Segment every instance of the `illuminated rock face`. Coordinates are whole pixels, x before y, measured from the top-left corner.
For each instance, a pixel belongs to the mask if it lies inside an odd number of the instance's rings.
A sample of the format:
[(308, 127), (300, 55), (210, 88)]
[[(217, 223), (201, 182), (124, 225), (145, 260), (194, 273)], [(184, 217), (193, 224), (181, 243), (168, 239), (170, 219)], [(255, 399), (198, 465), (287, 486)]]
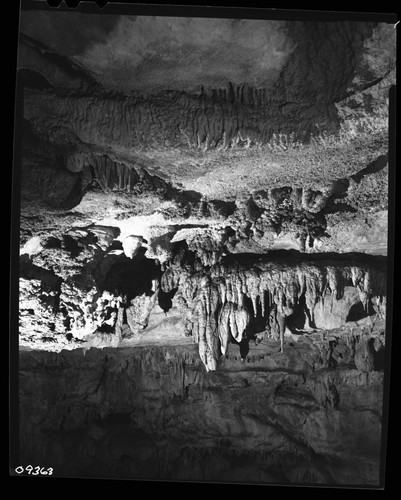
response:
[[(53, 463), (62, 474), (164, 479), (329, 484), (378, 484), (386, 341), (388, 187), (388, 96), (395, 79), (395, 39), (393, 27), (385, 23), (217, 20), (158, 18), (91, 17), (34, 11), (23, 13), (18, 68), (24, 90), (23, 117), (20, 130), (21, 176), (19, 310), (21, 417), (21, 452), (26, 462)], [(79, 443), (79, 460), (70, 455)]]

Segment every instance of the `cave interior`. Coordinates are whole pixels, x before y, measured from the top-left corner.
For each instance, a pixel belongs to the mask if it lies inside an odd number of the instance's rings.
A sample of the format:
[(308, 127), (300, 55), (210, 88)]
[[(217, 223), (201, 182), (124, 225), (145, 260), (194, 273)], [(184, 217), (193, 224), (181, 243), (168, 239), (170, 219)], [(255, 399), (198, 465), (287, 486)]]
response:
[(17, 102), (18, 179), (19, 254), (18, 271), (19, 455), (21, 463), (41, 463), (58, 476), (183, 481), (378, 487), (382, 482), (383, 423), (388, 309), (389, 159), (389, 104), (396, 73), (395, 29), (390, 21), (335, 17), (291, 16), (265, 9), (259, 19), (245, 17), (233, 8), (223, 17), (188, 15), (174, 7), (165, 15), (144, 15), (138, 5), (124, 13), (108, 10), (29, 8), (21, 9), (17, 72), (21, 100)]

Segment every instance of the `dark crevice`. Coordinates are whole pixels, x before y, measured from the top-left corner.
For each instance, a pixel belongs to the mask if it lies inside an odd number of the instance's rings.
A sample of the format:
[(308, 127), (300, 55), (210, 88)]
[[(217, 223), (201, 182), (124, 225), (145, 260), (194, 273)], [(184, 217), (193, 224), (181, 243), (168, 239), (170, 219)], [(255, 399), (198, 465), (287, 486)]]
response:
[(379, 255), (372, 255), (365, 253), (352, 252), (344, 253), (331, 252), (321, 253), (304, 253), (293, 249), (289, 250), (281, 249), (279, 250), (271, 250), (264, 254), (254, 253), (239, 253), (226, 255), (221, 259), (224, 264), (247, 262), (253, 262), (256, 267), (259, 260), (260, 261), (268, 260), (272, 262), (296, 261), (306, 263), (316, 261), (325, 261), (346, 262), (350, 264), (360, 265), (364, 263), (369, 264), (374, 264), (378, 266), (386, 266), (388, 257)]

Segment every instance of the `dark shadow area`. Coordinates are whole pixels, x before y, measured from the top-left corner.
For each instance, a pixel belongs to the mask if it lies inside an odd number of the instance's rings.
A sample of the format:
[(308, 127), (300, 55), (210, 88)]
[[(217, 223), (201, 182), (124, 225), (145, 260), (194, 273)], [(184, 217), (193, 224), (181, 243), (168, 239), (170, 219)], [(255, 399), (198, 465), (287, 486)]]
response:
[(118, 240), (113, 240), (113, 241), (109, 247), (108, 246), (108, 250), (109, 252), (115, 250), (123, 250), (122, 242)]
[(227, 217), (231, 215), (235, 212), (236, 208), (236, 203), (234, 202), (219, 200), (210, 200), (207, 202), (209, 209), (209, 210), (212, 214), (215, 213), (223, 217)]
[(247, 328), (247, 337), (252, 338), (258, 333), (264, 331), (266, 327), (266, 323), (270, 310), (267, 303), (267, 296), (268, 292), (265, 292), (265, 315), (262, 314), (262, 309), (259, 299), (257, 303), (256, 311), (254, 311), (252, 300), (247, 296), (245, 294), (243, 298), (244, 302), (244, 306), (250, 313), (250, 321)]
[(249, 340), (247, 339), (245, 339), (238, 343), (240, 351), (240, 355), (242, 359), (245, 359), (250, 350), (249, 347)]
[(27, 254), (20, 255), (19, 265), (20, 277), (30, 280), (33, 279), (39, 279), (42, 283), (42, 288), (46, 289), (55, 290), (59, 289), (62, 281), (62, 278), (56, 275), (53, 271), (43, 268), (32, 263)]
[(62, 246), (66, 251), (70, 253), (71, 257), (74, 258), (78, 256), (81, 253), (82, 249), (78, 243), (75, 239), (68, 235), (63, 235), (63, 239)]
[[(89, 27), (84, 18), (74, 17), (70, 20), (70, 17), (66, 11), (60, 11), (59, 16), (53, 17), (50, 15), (46, 15), (49, 23), (53, 23), (53, 29), (55, 32), (53, 40), (54, 44), (54, 50), (50, 50), (46, 42), (45, 32), (40, 22), (35, 24), (29, 32), (29, 35), (24, 32), (20, 32), (21, 40), (40, 51), (45, 52), (48, 57), (52, 57), (57, 62), (56, 56), (59, 56), (61, 61), (65, 60), (66, 68), (75, 64), (69, 60), (69, 57), (85, 51), (91, 44), (103, 42), (116, 26), (118, 19), (113, 16), (94, 16), (91, 20)], [(74, 7), (82, 2), (78, 0), (68, 0), (68, 8)], [(58, 0), (47, 0), (48, 4), (53, 7), (58, 7), (61, 2)], [(97, 4), (106, 4), (107, 1), (97, 0)], [(98, 11), (96, 5), (94, 5), (94, 11)]]
[(375, 350), (374, 359), (374, 369), (375, 371), (379, 371), (384, 370), (385, 366), (385, 349), (383, 345), (376, 351)]
[(41, 90), (51, 88), (53, 87), (49, 81), (40, 73), (33, 70), (27, 69), (19, 69), (18, 72), (18, 77), (21, 78), (23, 86), (28, 88)]
[[(99, 87), (97, 83), (90, 77), (90, 75), (83, 70), (66, 56), (52, 51), (49, 47), (39, 40), (32, 37), (24, 33), (20, 33), (21, 42), (37, 50), (39, 53), (44, 54), (48, 62), (54, 65), (57, 69), (61, 70), (72, 79), (77, 78), (83, 79), (94, 88)], [(83, 35), (86, 30), (76, 30), (75, 33)], [(66, 47), (64, 39), (59, 39), (64, 48)], [(70, 37), (71, 42), (74, 40)], [(75, 39), (73, 43), (77, 43)]]
[(200, 202), (202, 198), (202, 194), (199, 192), (192, 190), (188, 190), (184, 191), (178, 191), (181, 201), (188, 203), (198, 203)]
[(359, 266), (362, 264), (367, 264), (376, 267), (383, 267), (387, 266), (387, 256), (377, 255), (373, 255), (360, 252), (338, 253), (334, 252), (316, 253), (306, 253), (293, 249), (281, 249), (279, 250), (272, 250), (264, 254), (256, 253), (242, 253), (228, 254), (222, 258), (222, 264), (249, 264), (256, 265), (260, 262), (269, 261), (267, 262), (287, 263), (300, 262), (312, 264), (316, 262), (326, 266), (334, 263), (342, 263), (348, 266)]
[(171, 309), (172, 305), (172, 300), (178, 289), (179, 288), (174, 288), (168, 292), (164, 292), (164, 291), (160, 289), (158, 293), (158, 303), (161, 308), (165, 312), (166, 312)]
[(308, 308), (305, 304), (304, 310), (306, 317), (308, 320), (309, 326), (312, 328), (316, 328), (316, 326), (315, 322), (312, 317)]
[(380, 156), (366, 167), (358, 172), (352, 176), (351, 177), (355, 182), (359, 183), (362, 179), (365, 176), (371, 174), (376, 173), (383, 169), (387, 165), (388, 161), (388, 156), (389, 155), (385, 154)]
[(248, 338), (243, 339), (239, 342), (233, 338), (230, 341), (231, 344), (239, 346), (238, 347), (240, 352), (240, 356), (242, 360), (246, 360), (245, 359), (248, 354), (250, 349), (249, 347), (249, 343), (250, 339)]
[(334, 202), (329, 205), (323, 210), (325, 214), (331, 214), (348, 212), (351, 213), (356, 213), (358, 210), (354, 207), (346, 203), (334, 203)]
[(178, 264), (179, 263), (181, 267), (186, 266), (190, 269), (194, 266), (197, 256), (196, 252), (189, 250), (188, 244), (187, 244), (186, 240), (180, 240), (172, 243), (173, 262)]
[(365, 308), (361, 301), (358, 302), (352, 305), (347, 316), (346, 321), (347, 322), (354, 321), (358, 321), (369, 316), (371, 316), (375, 314), (376, 313), (371, 302), (372, 301), (368, 301), (367, 308)]
[(103, 284), (103, 288), (113, 293), (125, 295), (128, 302), (135, 297), (144, 293), (149, 296), (153, 294), (152, 284), (152, 280), (159, 280), (161, 276), (161, 269), (154, 259), (149, 259), (145, 257), (146, 248), (142, 247), (134, 257), (130, 259), (123, 254), (119, 258), (117, 262), (113, 264), (106, 274)]
[(49, 237), (47, 240), (45, 245), (47, 249), (48, 248), (54, 249), (57, 248), (61, 248), (62, 244), (61, 240), (55, 237)]
[(335, 348), (337, 345), (337, 341), (333, 340), (334, 341), (329, 341), (329, 353), (328, 364), (328, 368), (332, 368), (334, 369), (337, 367), (338, 363), (338, 362), (333, 355), (335, 350)]
[[(97, 330), (98, 332), (103, 333), (115, 334), (115, 327), (114, 325), (110, 325), (106, 323), (103, 323)], [(109, 318), (106, 316), (105, 320), (107, 320)]]
[(307, 318), (307, 314), (305, 311), (307, 310), (305, 300), (305, 295), (303, 294), (299, 299), (298, 303), (293, 307), (294, 311), (292, 315), (286, 317), (286, 325), (291, 332), (297, 334), (297, 330), (302, 330), (305, 326)]

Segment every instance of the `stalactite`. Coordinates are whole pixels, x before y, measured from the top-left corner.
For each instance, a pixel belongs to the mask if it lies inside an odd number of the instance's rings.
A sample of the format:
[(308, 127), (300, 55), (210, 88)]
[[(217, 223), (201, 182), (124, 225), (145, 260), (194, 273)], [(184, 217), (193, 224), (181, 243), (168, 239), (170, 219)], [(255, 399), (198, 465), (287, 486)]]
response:
[(132, 187), (144, 177), (143, 172), (140, 167), (132, 167), (119, 162), (116, 162), (107, 156), (99, 156), (93, 155), (87, 160), (94, 170), (94, 176), (102, 190), (106, 192), (110, 190), (117, 190), (131, 192)]
[(337, 266), (328, 261), (277, 263), (264, 257), (255, 263), (237, 262), (225, 263), (221, 261), (210, 266), (195, 269), (196, 265), (192, 263), (192, 269), (185, 269), (177, 262), (166, 270), (162, 278), (162, 287), (165, 291), (177, 286), (185, 299), (189, 318), (192, 314), (192, 332), (195, 340), (199, 345), (202, 359), (208, 369), (215, 369), (220, 354), (226, 354), (230, 341), (241, 342), (247, 335), (247, 329), (253, 317), (265, 318), (267, 329), (282, 342), (285, 328), (285, 318), (292, 315), (302, 296), (313, 324), (315, 307), (320, 301), (322, 304), (328, 294), (333, 302), (342, 298), (346, 283), (353, 283), (365, 305), (371, 298), (378, 297), (373, 303), (379, 311), (383, 309), (386, 277), (385, 272), (381, 267), (363, 266), (354, 264)]
[(222, 355), (225, 355), (227, 351), (229, 343), (231, 339), (231, 334), (229, 326), (229, 322), (231, 306), (232, 303), (227, 302), (223, 306), (220, 312), (219, 321), (219, 330), (220, 348)]
[(283, 353), (284, 351), (284, 343), (285, 323), (285, 316), (279, 314), (278, 319), (280, 331), (280, 352)]

